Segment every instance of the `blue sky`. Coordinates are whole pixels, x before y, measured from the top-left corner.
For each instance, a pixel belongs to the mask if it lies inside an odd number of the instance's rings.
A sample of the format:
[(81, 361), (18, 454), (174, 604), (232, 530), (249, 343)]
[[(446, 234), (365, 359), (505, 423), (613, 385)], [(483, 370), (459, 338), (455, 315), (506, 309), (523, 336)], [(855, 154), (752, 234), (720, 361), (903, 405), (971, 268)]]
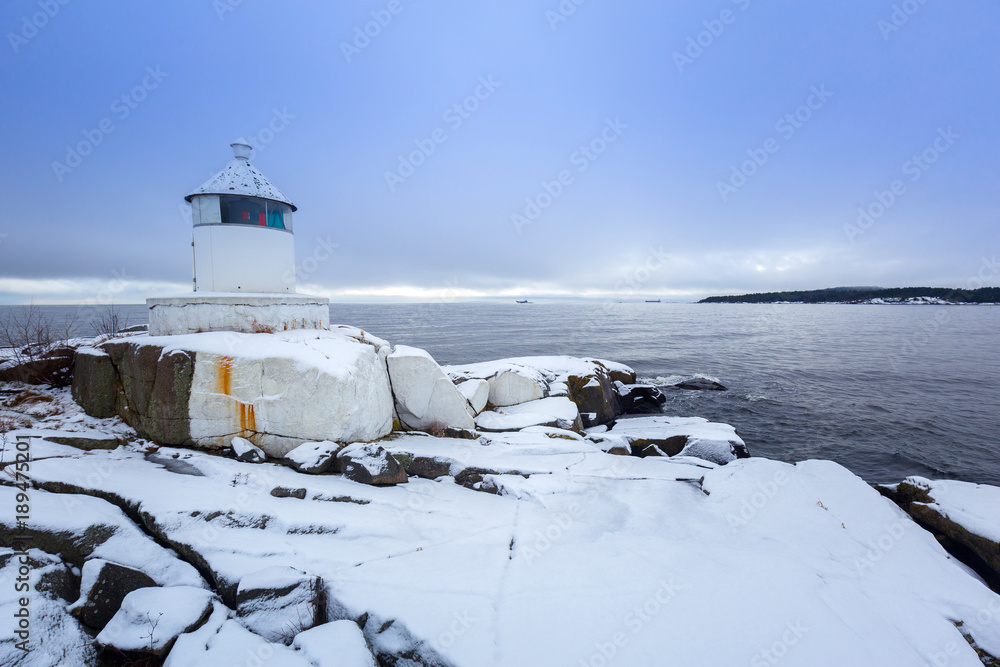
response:
[(1000, 285), (982, 262), (998, 254), (1000, 122), (1000, 5), (987, 2), (849, 0), (821, 3), (734, 0), (611, 3), (604, 0), (525, 0), (516, 3), (383, 0), (347, 3), (183, 0), (167, 3), (10, 0), (0, 10), (0, 129), (0, 186), (7, 215), (0, 221), (0, 303), (131, 301), (190, 289), (190, 228), (182, 198), (232, 159), (228, 144), (241, 137), (258, 146), (252, 162), (297, 204), (296, 239), (299, 262), (336, 243), (331, 259), (313, 264), (299, 289), (345, 301), (510, 297), (695, 299), (709, 294), (856, 285), (965, 286), (978, 275)]

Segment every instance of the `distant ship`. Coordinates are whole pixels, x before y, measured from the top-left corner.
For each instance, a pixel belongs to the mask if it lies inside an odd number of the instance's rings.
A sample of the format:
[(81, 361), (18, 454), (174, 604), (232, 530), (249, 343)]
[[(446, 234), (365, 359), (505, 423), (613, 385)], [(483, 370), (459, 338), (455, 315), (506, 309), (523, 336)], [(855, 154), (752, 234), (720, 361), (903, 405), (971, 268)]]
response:
[(516, 300), (516, 303), (521, 304), (526, 304), (531, 303), (527, 300)]
[(661, 300), (657, 299), (659, 300), (646, 300), (646, 303), (661, 303)]

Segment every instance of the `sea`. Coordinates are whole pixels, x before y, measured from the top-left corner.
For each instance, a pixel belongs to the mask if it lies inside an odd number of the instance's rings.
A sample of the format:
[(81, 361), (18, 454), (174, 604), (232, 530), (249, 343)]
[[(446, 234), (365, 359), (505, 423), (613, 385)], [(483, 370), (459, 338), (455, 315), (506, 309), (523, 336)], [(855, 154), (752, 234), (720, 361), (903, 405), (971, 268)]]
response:
[[(564, 355), (597, 357), (625, 363), (636, 370), (642, 382), (667, 386), (684, 377), (703, 376), (719, 380), (728, 391), (666, 390), (665, 414), (701, 417), (734, 425), (753, 455), (791, 462), (813, 459), (833, 459), (871, 483), (895, 483), (910, 475), (1000, 485), (1000, 307), (929, 305), (601, 303), (510, 303), (332, 304), (331, 322), (356, 326), (391, 342), (425, 348), (443, 365), (531, 355)], [(42, 306), (43, 315), (58, 322), (77, 312), (72, 306)], [(121, 306), (121, 314), (131, 324), (146, 323), (145, 306)], [(89, 320), (75, 317), (78, 330)]]

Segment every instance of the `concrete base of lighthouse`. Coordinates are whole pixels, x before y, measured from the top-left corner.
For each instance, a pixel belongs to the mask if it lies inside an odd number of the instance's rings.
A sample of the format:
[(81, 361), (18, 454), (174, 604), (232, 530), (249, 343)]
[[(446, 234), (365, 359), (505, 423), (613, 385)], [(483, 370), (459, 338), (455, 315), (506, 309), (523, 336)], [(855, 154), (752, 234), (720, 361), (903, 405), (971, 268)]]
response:
[(299, 329), (329, 329), (329, 300), (321, 297), (294, 294), (194, 292), (180, 296), (146, 299), (149, 310), (149, 334), (153, 336), (176, 335), (220, 331), (231, 331), (245, 333), (269, 333)]

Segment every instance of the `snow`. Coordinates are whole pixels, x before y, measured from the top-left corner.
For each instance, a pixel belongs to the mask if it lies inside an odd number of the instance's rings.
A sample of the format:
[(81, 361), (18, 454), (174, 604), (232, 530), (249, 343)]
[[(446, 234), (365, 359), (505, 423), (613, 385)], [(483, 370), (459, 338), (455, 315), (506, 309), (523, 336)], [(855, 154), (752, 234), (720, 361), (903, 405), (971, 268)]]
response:
[(927, 491), (933, 502), (926, 505), (972, 533), (986, 538), (994, 542), (1000, 543), (1000, 488), (991, 486), (957, 481), (938, 480), (934, 481), (921, 477), (914, 476), (906, 479), (905, 482)]
[(163, 667), (216, 667), (232, 665), (267, 665), (267, 667), (314, 667), (309, 661), (293, 650), (282, 645), (270, 643), (247, 630), (233, 620), (227, 620), (222, 623), (217, 632), (208, 636), (203, 647), (196, 642), (182, 643), (183, 637), (171, 652)]
[(693, 417), (675, 417), (655, 415), (619, 419), (607, 433), (624, 436), (630, 440), (653, 438), (664, 439), (679, 435), (688, 436), (690, 443), (694, 441), (715, 441), (744, 443), (731, 425), (711, 422), (703, 418)]
[(531, 426), (554, 425), (564, 429), (572, 429), (579, 421), (579, 413), (576, 404), (566, 397), (550, 397), (506, 407), (498, 407), (493, 411), (482, 412), (476, 419), (476, 427), (488, 431), (506, 431), (523, 429)]
[(256, 197), (286, 203), (295, 211), (295, 205), (263, 175), (245, 159), (236, 158), (223, 169), (197, 189), (184, 197), (188, 201), (199, 195), (235, 195)]
[(124, 598), (121, 608), (96, 638), (97, 643), (103, 646), (112, 646), (123, 651), (145, 651), (159, 653), (178, 637), (207, 616), (213, 607), (214, 594), (204, 589), (185, 586), (144, 588), (131, 592)]
[(292, 644), (292, 648), (297, 650), (316, 667), (377, 667), (364, 636), (356, 623), (346, 620), (340, 620), (307, 630), (297, 635)]
[(239, 622), (253, 632), (271, 642), (288, 644), (297, 633), (314, 625), (319, 601), (318, 579), (299, 570), (285, 566), (271, 566), (245, 576), (240, 581), (237, 593)]
[[(4, 582), (0, 594), (0, 615), (4, 620), (3, 631), (0, 635), (0, 665), (7, 667), (51, 667), (55, 665), (91, 665), (96, 657), (96, 651), (87, 634), (76, 619), (69, 614), (66, 601), (61, 599), (40, 582), (66, 571), (66, 566), (55, 557), (36, 549), (29, 549), (26, 556), (7, 548), (0, 547), (0, 582)], [(22, 610), (18, 599), (23, 596), (29, 597), (28, 652), (18, 649), (15, 644), (23, 639), (14, 634), (16, 627), (15, 615)], [(20, 567), (27, 564), (30, 568), (27, 580), (32, 592), (15, 590)], [(24, 557), (29, 563), (22, 563)]]
[[(162, 586), (183, 585), (207, 588), (206, 584), (195, 568), (184, 562), (152, 540), (131, 522), (121, 509), (102, 499), (89, 496), (32, 490), (30, 494), (30, 518), (24, 522), (29, 533), (60, 535), (66, 548), (88, 559), (104, 559), (142, 571)], [(92, 453), (73, 458), (69, 457), (37, 460), (32, 465), (37, 466), (48, 461), (70, 463), (62, 479), (63, 483), (102, 486), (104, 478), (115, 474), (113, 453), (103, 452), (112, 456), (96, 456)], [(17, 490), (8, 486), (0, 486), (0, 528), (12, 533), (18, 528), (14, 513)], [(92, 538), (88, 540), (68, 540), (70, 536), (81, 532), (85, 528), (91, 528)], [(12, 472), (4, 468), (4, 474), (8, 479)]]

